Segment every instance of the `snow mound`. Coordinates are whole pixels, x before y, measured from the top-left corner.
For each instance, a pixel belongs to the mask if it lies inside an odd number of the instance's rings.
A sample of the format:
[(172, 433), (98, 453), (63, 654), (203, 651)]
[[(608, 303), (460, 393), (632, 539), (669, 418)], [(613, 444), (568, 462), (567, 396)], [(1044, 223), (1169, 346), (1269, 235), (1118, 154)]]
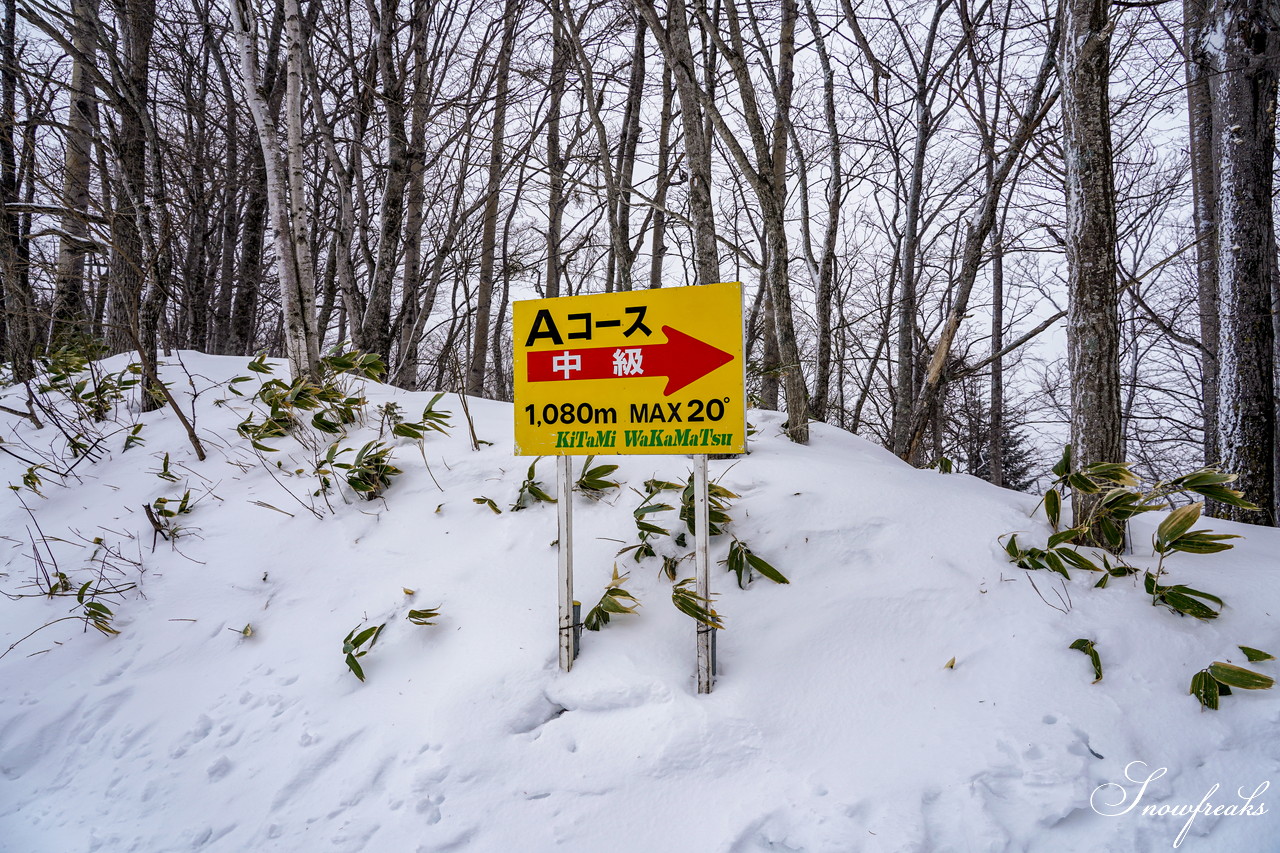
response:
[[(466, 401), (480, 448), (474, 450), (460, 399), (449, 393), (436, 406), (452, 411), (451, 432), (416, 441), (385, 436), (402, 471), (380, 500), (364, 501), (340, 484), (319, 497), (314, 452), (290, 436), (269, 441), (278, 451), (259, 455), (236, 430), (260, 381), (243, 359), (176, 353), (163, 369), (209, 453), (199, 462), (177, 417), (120, 403), (91, 459), (61, 461), (65, 477), (37, 469), (42, 496), (21, 484), (30, 466), (66, 443), (58, 427), (0, 414), (1, 481), (19, 487), (0, 504), (0, 591), (0, 648), (0, 716), (0, 851), (546, 851), (1141, 851), (1170, 849), (1213, 851), (1280, 851), (1268, 784), (1280, 773), (1280, 691), (1237, 691), (1208, 713), (1186, 691), (1192, 675), (1216, 659), (1245, 664), (1239, 645), (1279, 651), (1278, 531), (1212, 523), (1247, 537), (1223, 555), (1173, 557), (1170, 576), (1226, 599), (1221, 619), (1205, 623), (1155, 607), (1132, 578), (1093, 590), (1094, 577), (1027, 573), (1009, 564), (998, 537), (1013, 530), (1040, 542), (1049, 533), (1031, 498), (964, 476), (912, 469), (868, 441), (819, 424), (806, 448), (786, 442), (777, 413), (750, 411), (756, 431), (748, 457), (711, 461), (711, 477), (733, 492), (731, 532), (791, 579), (785, 587), (759, 577), (744, 591), (727, 572), (712, 578), (723, 618), (716, 692), (694, 694), (694, 623), (674, 608), (658, 559), (616, 553), (637, 540), (633, 513), (646, 479), (685, 480), (687, 457), (608, 457), (624, 487), (576, 504), (576, 597), (592, 607), (616, 565), (642, 606), (585, 637), (572, 673), (556, 669), (554, 506), (509, 511), (532, 459), (512, 457), (512, 406), (473, 398)], [(433, 396), (358, 381), (370, 413), (341, 443), (354, 449), (379, 436), (378, 406), (393, 402), (412, 420)], [(106, 637), (77, 618), (40, 627), (81, 611), (74, 594), (82, 583), (138, 586), (107, 598), (118, 635)], [(343, 663), (342, 640), (353, 628), (387, 623), (357, 680)], [(156, 532), (143, 507), (189, 493), (189, 511), (161, 521), (172, 542)], [(1095, 640), (1105, 674), (1095, 685), (1088, 658), (1068, 646), (1079, 637)], [(1154, 565), (1144, 554), (1158, 517), (1134, 525), (1137, 565)], [(60, 570), (73, 594), (43, 597), (40, 587)], [(407, 622), (409, 608), (439, 608), (435, 626)], [(550, 490), (555, 466), (542, 459), (535, 475)], [(11, 388), (0, 402), (21, 410), (26, 396)], [(675, 511), (646, 518), (677, 532)], [(714, 560), (725, 558), (729, 536), (713, 539)], [(684, 553), (661, 537), (659, 553)], [(1274, 675), (1277, 663), (1246, 664)]]

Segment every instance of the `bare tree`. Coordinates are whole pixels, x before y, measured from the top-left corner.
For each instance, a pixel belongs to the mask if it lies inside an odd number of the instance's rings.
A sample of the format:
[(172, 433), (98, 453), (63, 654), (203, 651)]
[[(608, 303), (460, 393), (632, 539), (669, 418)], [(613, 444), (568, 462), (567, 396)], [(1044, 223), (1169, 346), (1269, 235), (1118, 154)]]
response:
[(304, 171), (301, 126), (303, 79), (303, 46), (300, 14), (296, 0), (285, 0), (285, 26), (288, 40), (285, 107), (287, 132), (288, 158), (283, 157), (278, 132), (260, 84), (255, 17), (246, 0), (233, 0), (231, 7), (232, 28), (238, 44), (242, 84), (259, 136), (266, 176), (267, 201), (275, 231), (275, 245), (281, 284), (287, 355), (295, 378), (318, 375), (319, 366), (319, 343), (315, 326), (314, 275), (303, 196)]
[(56, 339), (80, 328), (88, 316), (84, 293), (85, 258), (92, 246), (89, 236), (90, 179), (93, 113), (96, 108), (94, 90), (90, 69), (96, 61), (97, 46), (92, 23), (97, 16), (97, 0), (74, 0), (71, 5), (73, 52), (64, 161), (62, 206), (57, 274), (53, 313), (52, 337)]
[(688, 200), (690, 224), (693, 232), (694, 254), (697, 283), (706, 284), (720, 282), (720, 268), (712, 199), (711, 135), (704, 118), (705, 92), (698, 79), (689, 27), (689, 13), (684, 0), (670, 0), (664, 25), (652, 0), (633, 0), (658, 43), (667, 65), (671, 68), (679, 101), (686, 167), (689, 174)]
[(523, 5), (522, 0), (506, 0), (503, 12), (503, 35), (498, 51), (496, 73), (496, 88), (491, 133), (488, 176), (482, 223), (483, 230), (472, 347), (466, 379), (466, 394), (483, 395), (491, 331), (490, 325), (497, 243), (497, 224), (500, 200), (500, 185), (504, 170), (504, 150), (507, 104), (510, 88), (510, 66), (516, 31)]
[[(778, 62), (766, 70), (773, 96), (770, 105), (774, 118), (769, 128), (747, 56), (767, 50), (758, 40), (748, 50), (741, 23), (755, 20), (729, 0), (725, 8), (730, 40), (724, 39), (703, 7), (696, 10), (703, 30), (726, 59), (733, 78), (749, 136), (752, 156), (739, 144), (736, 132), (718, 107), (712, 93), (701, 87), (692, 87), (699, 107), (708, 117), (740, 173), (744, 175), (760, 205), (765, 231), (768, 266), (763, 287), (772, 303), (772, 331), (778, 346), (781, 378), (787, 395), (788, 436), (799, 444), (808, 442), (808, 392), (800, 360), (787, 273), (790, 253), (785, 221), (787, 189), (787, 142), (794, 82), (795, 30), (799, 12), (795, 0), (783, 0), (777, 38)], [(668, 61), (675, 66), (678, 88), (683, 50), (674, 37), (658, 38)], [(677, 14), (674, 2), (669, 10), (668, 27)], [(687, 155), (689, 118), (685, 114)], [(652, 7), (640, 6), (646, 15), (652, 15)]]
[(962, 318), (967, 314), (972, 291), (988, 240), (996, 225), (1007, 181), (1021, 158), (1023, 150), (1055, 99), (1048, 91), (1054, 65), (1053, 58), (1059, 43), (1059, 31), (1056, 24), (1048, 37), (1039, 73), (1024, 104), (1020, 105), (1020, 117), (1006, 148), (997, 158), (990, 138), (987, 145), (986, 184), (978, 211), (966, 229), (958, 276), (951, 307), (925, 373), (923, 385), (912, 407), (906, 454), (908, 460), (915, 460), (931, 415), (935, 412), (938, 397), (945, 379), (945, 372)]

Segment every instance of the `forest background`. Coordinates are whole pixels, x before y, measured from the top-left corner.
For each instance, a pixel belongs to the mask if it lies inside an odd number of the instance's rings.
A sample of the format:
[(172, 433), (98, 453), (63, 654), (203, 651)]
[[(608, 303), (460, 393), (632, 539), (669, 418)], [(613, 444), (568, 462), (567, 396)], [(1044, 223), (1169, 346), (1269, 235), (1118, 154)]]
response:
[(511, 300), (742, 279), (748, 286), (748, 384), (756, 406), (785, 410), (790, 437), (805, 442), (811, 418), (868, 436), (915, 464), (945, 466), (1025, 489), (1070, 440), (1076, 467), (1128, 460), (1153, 479), (1216, 463), (1261, 509), (1209, 505), (1221, 516), (1274, 525), (1277, 516), (1276, 363), (1280, 278), (1274, 227), (1275, 113), (1280, 44), (1279, 4), (1262, 0), (1060, 0), (775, 0), (667, 0), (365, 0), (185, 0), (4, 0), (0, 93), (0, 239), (5, 380), (28, 385), (58, 354), (139, 351), (150, 407), (174, 403), (156, 377), (157, 353), (177, 347), (214, 353), (287, 355), (297, 376), (315, 372), (325, 348), (344, 342), (384, 358), (393, 385), (510, 399)]

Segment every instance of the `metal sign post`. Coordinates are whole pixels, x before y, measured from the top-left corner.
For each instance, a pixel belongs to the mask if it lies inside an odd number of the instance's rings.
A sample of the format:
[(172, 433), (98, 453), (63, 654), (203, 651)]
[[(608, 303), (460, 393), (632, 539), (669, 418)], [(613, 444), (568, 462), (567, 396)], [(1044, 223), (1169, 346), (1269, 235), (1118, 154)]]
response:
[[(703, 455), (694, 456), (694, 515), (695, 537), (696, 591), (710, 609), (709, 507), (707, 457)], [(715, 628), (699, 622), (697, 626), (697, 693), (708, 694), (712, 692), (715, 675)]]
[(574, 639), (573, 573), (572, 520), (572, 502), (573, 482), (570, 456), (557, 456), (556, 461), (557, 471), (558, 572), (557, 588), (558, 592), (558, 620), (559, 666), (561, 670), (567, 672), (571, 670), (575, 654)]

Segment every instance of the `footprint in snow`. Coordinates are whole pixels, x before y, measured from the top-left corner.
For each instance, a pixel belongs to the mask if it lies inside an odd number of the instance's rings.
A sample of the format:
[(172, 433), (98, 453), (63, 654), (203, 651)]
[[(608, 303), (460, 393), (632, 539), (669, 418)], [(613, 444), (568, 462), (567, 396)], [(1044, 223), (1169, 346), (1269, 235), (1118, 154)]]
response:
[(208, 777), (211, 782), (215, 782), (219, 781), (229, 774), (234, 766), (226, 756), (222, 756), (213, 763), (206, 771)]

